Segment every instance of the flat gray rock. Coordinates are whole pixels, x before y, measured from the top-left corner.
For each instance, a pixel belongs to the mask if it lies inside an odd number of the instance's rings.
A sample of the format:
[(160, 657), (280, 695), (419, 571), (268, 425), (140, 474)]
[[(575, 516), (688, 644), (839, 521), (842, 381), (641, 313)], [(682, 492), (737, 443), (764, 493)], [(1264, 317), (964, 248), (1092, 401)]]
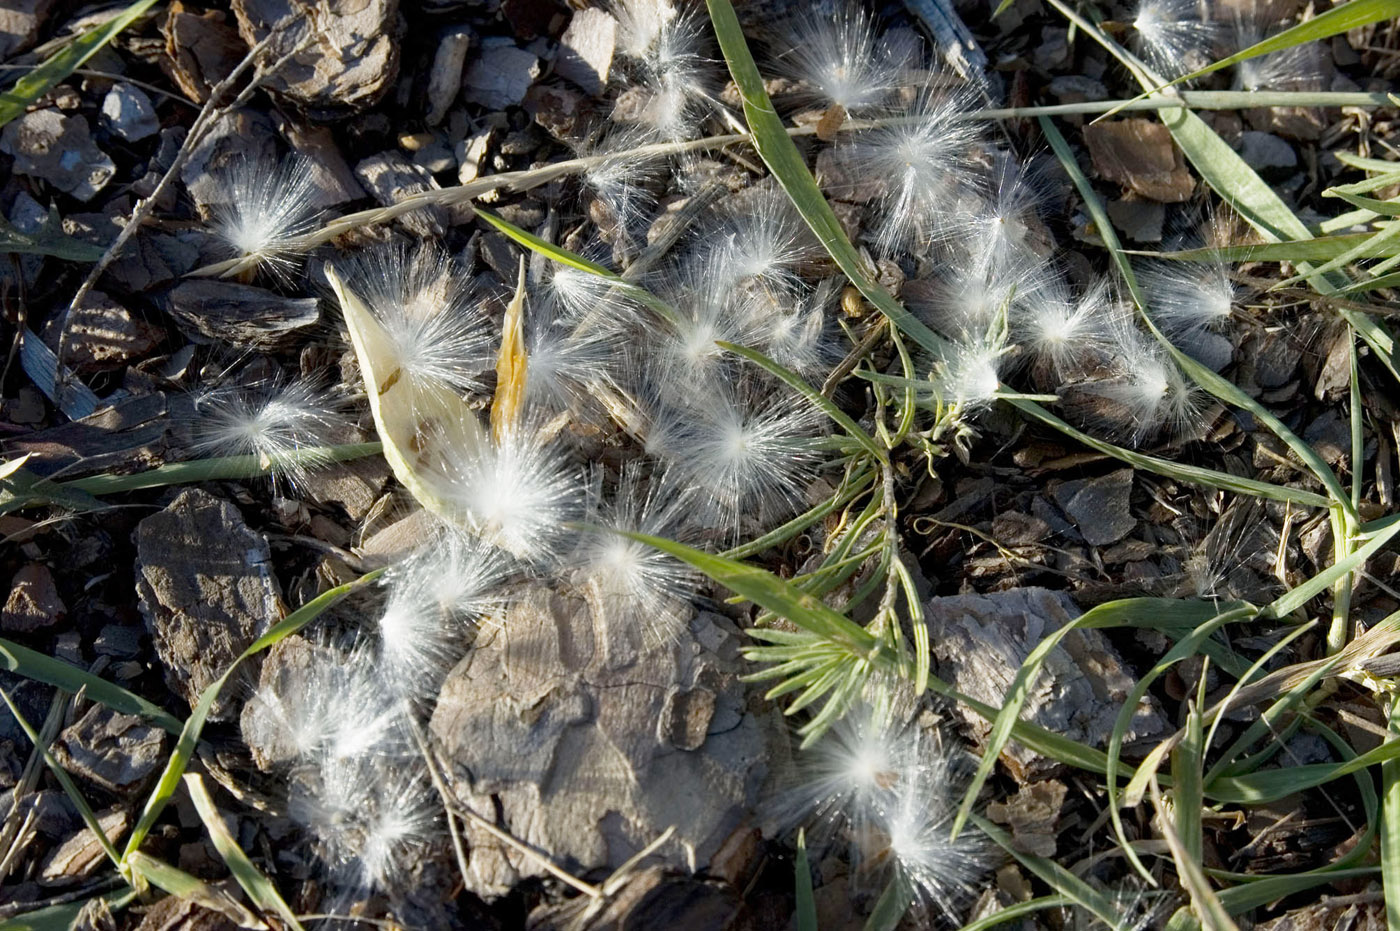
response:
[(456, 99), (462, 87), (462, 76), (467, 54), (475, 35), (470, 26), (460, 25), (447, 29), (441, 37), (432, 62), (426, 94), (428, 105), (425, 121), (430, 126), (435, 126), (441, 122)]
[(143, 91), (130, 84), (119, 82), (104, 97), (101, 109), (103, 126), (128, 142), (135, 142), (159, 132), (160, 124), (150, 99)]
[(519, 104), (540, 72), (539, 59), (531, 53), (519, 48), (510, 39), (503, 43), (484, 44), (464, 75), (465, 100), (496, 110)]
[[(924, 605), (938, 675), (959, 691), (994, 707), (1004, 706), (1010, 685), (1030, 651), (1081, 613), (1066, 594), (1039, 588), (1020, 588), (983, 595), (975, 594), (932, 598)], [(1020, 717), (1088, 746), (1102, 749), (1107, 743), (1120, 709), (1137, 680), (1102, 633), (1096, 630), (1071, 630), (1049, 655), (1032, 686)], [(1001, 756), (1019, 782), (1036, 782), (1054, 775), (1061, 765), (1012, 741)], [(1150, 698), (1139, 705), (1124, 743), (1163, 733), (1168, 725), (1155, 700)], [(978, 743), (987, 738), (991, 724), (970, 709), (956, 704), (953, 711)]]
[(52, 10), (57, 4), (57, 0), (8, 0), (0, 8), (0, 60), (6, 60), (29, 48), (37, 41), (41, 28)]
[[(165, 670), (166, 683), (193, 706), (208, 686), (229, 667), (241, 651), (285, 614), (277, 581), (273, 575), (269, 545), (263, 535), (250, 529), (234, 506), (199, 489), (186, 490), (164, 510), (141, 521), (136, 530), (137, 560), (137, 591), (141, 610)], [(213, 718), (225, 720), (237, 702), (238, 687), (231, 682), (215, 705)]]
[(589, 7), (575, 12), (560, 40), (560, 47), (555, 63), (555, 73), (571, 81), (590, 94), (600, 95), (608, 82), (616, 41), (617, 21), (605, 10)]
[[(672, 642), (642, 646), (636, 629), (603, 630), (584, 602), (535, 587), (512, 606), (499, 626), (482, 632), (473, 649), (445, 680), (430, 726), (451, 765), (458, 799), (477, 813), (498, 813), (503, 828), (572, 869), (615, 868), (673, 824), (677, 839), (660, 853), (684, 871), (703, 867), (757, 801), (772, 761), (787, 740), (776, 712), (761, 711), (737, 676), (743, 673), (737, 633), (726, 619), (703, 612)], [(483, 897), (499, 897), (524, 878), (545, 875), (538, 862), (467, 826), (471, 852), (467, 888)]]
[(14, 172), (43, 180), (81, 201), (89, 201), (110, 182), (116, 171), (115, 163), (92, 142), (88, 124), (82, 116), (65, 116), (56, 109), (42, 109), (27, 113), (8, 123), (0, 133), (0, 150), (14, 157)]

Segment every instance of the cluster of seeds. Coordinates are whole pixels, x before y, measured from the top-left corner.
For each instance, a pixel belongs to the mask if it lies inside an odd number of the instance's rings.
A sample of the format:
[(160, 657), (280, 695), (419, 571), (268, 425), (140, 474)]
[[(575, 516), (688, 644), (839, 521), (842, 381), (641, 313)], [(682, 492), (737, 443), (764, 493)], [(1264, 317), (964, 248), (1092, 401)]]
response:
[[(402, 865), (441, 837), (413, 733), (447, 673), (469, 648), (475, 626), (493, 621), (522, 578), (586, 593), (605, 624), (634, 626), (661, 641), (681, 635), (701, 580), (677, 562), (614, 530), (661, 536), (717, 551), (754, 538), (811, 505), (808, 488), (842, 459), (820, 413), (795, 390), (721, 345), (747, 346), (818, 387), (853, 347), (840, 277), (782, 191), (769, 181), (716, 191), (717, 165), (686, 142), (741, 125), (724, 101), (725, 76), (702, 12), (657, 0), (616, 0), (620, 62), (609, 117), (574, 147), (582, 163), (572, 241), (589, 262), (617, 268), (612, 277), (532, 255), (515, 283), (473, 273), (439, 244), (396, 239), (352, 254), (302, 252), (317, 221), (306, 165), (243, 165), (225, 177), (233, 197), (209, 222), (236, 257), (253, 259), (283, 288), (295, 287), (319, 261), (343, 305), (368, 399), (397, 475), (439, 518), (429, 540), (388, 572), (380, 613), (348, 650), (327, 642), (308, 682), (258, 691), (250, 707), (284, 747), (293, 814), (310, 832), (342, 893), (395, 892)], [(931, 406), (965, 427), (995, 399), (1016, 390), (1076, 398), (1064, 416), (1114, 442), (1143, 445), (1185, 436), (1200, 422), (1202, 403), (1170, 353), (1108, 280), (1074, 284), (1057, 262), (1036, 212), (1046, 188), (971, 115), (983, 91), (940, 72), (908, 29), (885, 30), (861, 7), (814, 8), (766, 36), (763, 68), (786, 83), (776, 102), (816, 149), (817, 179), (830, 199), (846, 204), (858, 245), (944, 346), (916, 359)], [(890, 862), (911, 888), (951, 915), (990, 864), (986, 844), (972, 831), (954, 844), (948, 836), (958, 786), (956, 758), (916, 729), (858, 710), (819, 743), (793, 819), (842, 824), (857, 862)], [(296, 477), (346, 429), (342, 396), (307, 381), (212, 386), (194, 399), (205, 450), (253, 453)], [(1141, 269), (1148, 315), (1158, 331), (1189, 355), (1230, 321), (1237, 290), (1222, 266), (1177, 264)], [(1161, 62), (1219, 38), (1188, 2), (1154, 2), (1137, 19), (1138, 38)], [(668, 237), (662, 214), (679, 200), (684, 228)]]

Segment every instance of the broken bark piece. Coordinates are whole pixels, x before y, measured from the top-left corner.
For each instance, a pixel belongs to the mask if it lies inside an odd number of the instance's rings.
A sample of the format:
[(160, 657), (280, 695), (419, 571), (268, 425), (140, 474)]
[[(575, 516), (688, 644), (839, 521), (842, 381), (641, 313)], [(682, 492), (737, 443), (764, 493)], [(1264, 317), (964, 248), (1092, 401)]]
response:
[(89, 780), (110, 792), (119, 793), (138, 790), (165, 762), (166, 733), (162, 728), (147, 724), (138, 716), (122, 714), (104, 706), (94, 704), (82, 718), (62, 732), (52, 749), (59, 762), (71, 773)]
[[(266, 80), (267, 88), (304, 109), (315, 119), (328, 120), (361, 111), (377, 103), (391, 86), (399, 71), (399, 39), (404, 25), (397, 0), (364, 0), (351, 4), (337, 4), (320, 8), (313, 19), (315, 32), (278, 71)], [(273, 44), (273, 58), (280, 58), (302, 42), (308, 18), (304, 8), (293, 0), (233, 0), (232, 7), (243, 40), (253, 46), (273, 31), (280, 34)]]
[[(388, 150), (363, 160), (356, 165), (354, 171), (360, 182), (381, 206), (391, 206), (409, 195), (439, 188), (429, 171), (414, 164), (398, 150)], [(398, 218), (398, 222), (415, 235), (425, 238), (441, 238), (450, 222), (450, 216), (445, 208), (435, 205), (412, 211)]]
[(58, 593), (50, 570), (42, 564), (32, 563), (21, 568), (12, 579), (11, 586), (0, 617), (0, 628), (8, 633), (31, 633), (37, 630), (53, 626), (65, 616), (67, 609)]
[(179, 0), (173, 0), (161, 29), (166, 42), (166, 55), (162, 60), (163, 66), (183, 92), (198, 103), (204, 103), (213, 87), (228, 77), (250, 50), (234, 28), (226, 23), (225, 13), (213, 10), (197, 13), (188, 11)]
[[(932, 598), (924, 605), (939, 676), (959, 691), (997, 708), (1004, 706), (1009, 688), (1026, 657), (1042, 641), (1079, 615), (1078, 609), (1065, 593), (1039, 588), (1020, 588), (983, 595), (977, 594)], [(1105, 746), (1121, 708), (1133, 688), (1134, 678), (1105, 636), (1097, 630), (1073, 630), (1048, 654), (1038, 678), (1031, 684), (1020, 718), (1096, 749)], [(1019, 783), (1037, 782), (1055, 775), (1062, 765), (1012, 741), (1002, 753), (1002, 760)], [(1168, 726), (1155, 699), (1149, 696), (1136, 710), (1124, 743), (1163, 733)], [(991, 724), (960, 704), (954, 711), (977, 744), (985, 742)]]
[(1090, 123), (1084, 127), (1084, 134), (1095, 169), (1104, 179), (1118, 183), (1148, 199), (1165, 203), (1179, 203), (1189, 199), (1194, 190), (1195, 182), (1185, 163), (1184, 158), (1173, 142), (1169, 130), (1158, 121), (1139, 118), (1129, 118), (1114, 121)]
[(6, 124), (0, 135), (0, 150), (14, 157), (13, 171), (38, 178), (83, 202), (91, 200), (116, 174), (116, 165), (92, 140), (87, 120), (81, 116), (67, 116), (54, 109), (43, 109), (26, 113)]
[[(270, 548), (265, 537), (249, 528), (236, 507), (196, 488), (183, 493), (164, 510), (141, 521), (136, 530), (138, 603), (164, 667), (167, 684), (194, 706), (207, 688), (251, 642), (285, 614), (277, 581), (272, 573)], [(237, 687), (226, 688), (211, 713), (215, 720), (227, 720), (236, 701)]]
[(989, 803), (986, 814), (992, 821), (1011, 827), (1013, 844), (1021, 852), (1044, 857), (1054, 857), (1057, 850), (1058, 820), (1067, 792), (1067, 786), (1060, 781), (1051, 779), (1022, 786), (1017, 793), (1004, 801)]
[[(40, 867), (39, 883), (44, 886), (70, 885), (88, 877), (100, 866), (109, 862), (97, 835), (85, 826), (52, 851)], [(97, 815), (97, 823), (108, 840), (114, 845), (125, 832), (130, 820), (129, 815), (122, 809), (110, 809)]]
[(473, 41), (474, 32), (469, 26), (459, 25), (446, 30), (440, 38), (431, 67), (426, 95), (428, 103), (426, 122), (429, 126), (437, 126), (446, 115), (462, 87), (462, 75), (467, 53)]
[(1055, 485), (1052, 492), (1056, 502), (1073, 522), (1086, 542), (1093, 546), (1105, 546), (1118, 541), (1132, 531), (1138, 522), (1130, 513), (1130, 498), (1133, 480), (1133, 469), (1127, 468), (1092, 478), (1071, 480)]
[[(537, 586), (511, 606), (501, 626), (483, 631), (469, 655), (449, 674), (440, 694), (430, 727), (457, 775), (459, 800), (474, 811), (497, 815), (503, 828), (572, 869), (614, 868), (673, 824), (677, 841), (658, 854), (682, 863), (707, 862), (757, 801), (777, 747), (786, 745), (780, 722), (749, 699), (738, 657), (739, 637), (727, 620), (708, 613), (694, 617), (684, 638), (644, 646), (636, 629), (603, 629), (583, 602)], [(545, 875), (538, 862), (481, 831), (467, 826), (472, 853), (465, 882), (474, 893), (493, 898), (504, 894), (522, 878)]]
[(164, 438), (168, 427), (164, 394), (155, 393), (126, 398), (78, 420), (10, 441), (6, 447), (7, 454), (21, 455), (31, 453), (26, 468), (38, 475), (47, 476), (63, 469), (65, 479), (103, 471), (136, 472), (159, 465), (165, 448)]
[(325, 209), (366, 197), (366, 193), (358, 182), (336, 143), (329, 127), (323, 125), (294, 123), (278, 114), (279, 130), (292, 148), (306, 160), (307, 167), (319, 191), (318, 204)]
[(162, 335), (159, 329), (137, 318), (121, 304), (103, 292), (94, 290), (88, 293), (80, 304), (69, 311), (63, 331), (65, 361), (80, 373), (118, 368), (135, 359), (143, 358), (155, 348)]
[(182, 333), (195, 342), (204, 343), (210, 342), (243, 346), (252, 345), (275, 348), (306, 328), (316, 325), (320, 319), (319, 302), (314, 298), (285, 297), (259, 287), (211, 278), (184, 279), (157, 302), (175, 321)]

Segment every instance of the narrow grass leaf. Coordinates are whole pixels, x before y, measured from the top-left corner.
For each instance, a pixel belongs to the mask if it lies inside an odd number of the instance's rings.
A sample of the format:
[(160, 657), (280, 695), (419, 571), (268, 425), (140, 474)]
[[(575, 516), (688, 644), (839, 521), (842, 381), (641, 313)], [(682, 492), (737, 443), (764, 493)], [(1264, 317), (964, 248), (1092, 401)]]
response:
[(477, 217), (520, 245), (553, 261), (602, 278), (612, 283), (619, 292), (655, 310), (671, 323), (677, 320), (675, 309), (667, 303), (646, 289), (625, 279), (606, 267), (548, 241), (516, 226), (488, 211), (476, 207), (475, 212)]
[(182, 724), (177, 718), (150, 702), (120, 687), (84, 670), (7, 640), (0, 638), (0, 667), (23, 677), (47, 684), (71, 693), (83, 691), (86, 697), (121, 713), (142, 716), (174, 735), (180, 732)]
[(1206, 67), (1173, 80), (1168, 86), (1196, 79), (1253, 58), (1328, 38), (1355, 28), (1400, 16), (1400, 0), (1351, 0), (1243, 49)]
[(811, 873), (805, 842), (805, 833), (799, 829), (795, 862), (795, 909), (794, 920), (797, 931), (818, 931), (817, 917)]
[(901, 875), (896, 874), (889, 881), (876, 903), (864, 926), (864, 931), (893, 931), (898, 927), (914, 898), (913, 891)]
[(1270, 876), (1224, 889), (1217, 896), (1229, 915), (1239, 915), (1297, 893), (1306, 891), (1321, 885), (1352, 879), (1359, 879), (1373, 876), (1378, 870), (1373, 867), (1327, 869), (1280, 876)]
[[(79, 918), (85, 909), (97, 899), (87, 899), (48, 906), (0, 922), (0, 931), (77, 931)], [(123, 908), (136, 898), (136, 893), (131, 889), (105, 896), (106, 909), (116, 911)]]
[(1073, 904), (1070, 898), (1060, 895), (1050, 895), (1032, 899), (999, 909), (990, 914), (963, 925), (960, 931), (985, 931), (998, 925), (1024, 918), (1039, 911), (1065, 908)]
[(1209, 796), (1216, 801), (1239, 804), (1262, 804), (1328, 783), (1342, 777), (1388, 761), (1400, 759), (1400, 740), (1390, 739), (1371, 751), (1341, 763), (1311, 764), (1216, 779), (1209, 788)]
[(115, 36), (149, 11), (155, 4), (155, 0), (137, 0), (103, 24), (94, 27), (72, 41), (45, 61), (40, 66), (19, 79), (11, 89), (0, 93), (0, 127), (20, 116), (26, 108), (80, 67)]
[(1304, 605), (1313, 597), (1330, 588), (1338, 581), (1363, 567), (1368, 560), (1387, 546), (1400, 530), (1400, 515), (1392, 515), (1369, 523), (1357, 539), (1366, 539), (1365, 543), (1343, 559), (1337, 561), (1326, 569), (1282, 595), (1263, 610), (1262, 616), (1276, 618), (1285, 617)]
[(85, 825), (113, 864), (120, 869), (121, 861), (113, 844), (101, 827), (99, 820), (70, 776), (52, 755), (40, 736), (13, 701), (7, 690), (0, 688), (0, 698), (40, 755), (78, 812)]
[(654, 536), (632, 532), (623, 532), (627, 537), (652, 546), (682, 561), (752, 602), (850, 651), (854, 655), (862, 655), (877, 647), (876, 639), (866, 630), (791, 583), (763, 569), (687, 546), (677, 542)]
[(263, 912), (277, 914), (287, 926), (295, 931), (303, 931), (301, 924), (269, 878), (251, 862), (230, 833), (199, 774), (186, 773), (183, 778), (186, 788), (212, 843), (229, 868), (232, 875), (254, 904)]
[(1240, 245), (1203, 248), (1170, 252), (1127, 252), (1131, 255), (1142, 255), (1157, 259), (1192, 263), (1201, 262), (1288, 262), (1297, 264), (1329, 261), (1343, 255), (1349, 255), (1355, 258), (1386, 258), (1400, 254), (1400, 245), (1392, 241), (1378, 241), (1372, 232), (1333, 235), (1303, 240), (1288, 240), (1252, 245)]
[(219, 457), (167, 464), (142, 472), (130, 474), (100, 474), (57, 484), (58, 489), (92, 495), (105, 495), (205, 481), (234, 480), (264, 476), (276, 469), (303, 463), (326, 464), (363, 458), (382, 453), (382, 444), (376, 441), (323, 447), (309, 447), (288, 452), (270, 463), (258, 455)]
[(61, 232), (61, 224), (56, 213), (51, 211), (49, 220), (36, 233), (22, 233), (0, 217), (0, 254), (23, 254), (49, 256), (75, 262), (97, 262), (106, 251), (104, 247), (76, 239)]
[(1003, 829), (979, 816), (973, 815), (972, 819), (980, 830), (1001, 847), (1028, 871), (1038, 877), (1059, 895), (1071, 900), (1074, 904), (1089, 911), (1109, 928), (1119, 928), (1126, 922), (1118, 907), (1106, 896), (1053, 860), (1019, 851), (1009, 835)]
[(128, 857), (128, 863), (132, 870), (153, 885), (172, 895), (216, 912), (243, 928), (260, 930), (268, 928), (267, 924), (259, 919), (240, 902), (224, 890), (209, 884), (165, 862), (135, 850)]
[(1151, 456), (1116, 446), (1093, 437), (1075, 428), (1035, 403), (1007, 396), (999, 396), (1023, 412), (1096, 451), (1146, 471), (1187, 482), (1259, 498), (1287, 502), (1308, 507), (1327, 508), (1331, 503), (1327, 497), (1307, 490), (1274, 484)]
[(194, 753), (205, 722), (222, 688), (243, 661), (300, 630), (337, 602), (373, 582), (383, 573), (382, 569), (368, 573), (353, 581), (331, 589), (301, 607), (273, 626), (242, 652), (221, 676), (207, 687), (181, 730), (176, 746), (147, 801), (122, 855), (123, 864), (139, 852), (139, 848), (151, 828), (172, 797)]
[[(1387, 927), (1392, 931), (1400, 930), (1400, 759), (1390, 759), (1381, 766), (1382, 810), (1380, 833), (1380, 855)], [(1400, 704), (1392, 697), (1386, 737), (1388, 743), (1400, 743)]]

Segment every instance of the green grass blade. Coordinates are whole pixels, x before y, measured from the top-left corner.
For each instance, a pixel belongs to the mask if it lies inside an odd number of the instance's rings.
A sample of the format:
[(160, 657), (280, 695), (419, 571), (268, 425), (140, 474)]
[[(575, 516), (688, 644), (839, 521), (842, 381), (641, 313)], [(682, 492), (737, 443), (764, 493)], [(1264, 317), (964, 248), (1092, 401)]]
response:
[(1400, 246), (1393, 241), (1378, 241), (1373, 232), (1341, 234), (1300, 240), (1288, 240), (1252, 245), (1212, 247), (1172, 252), (1128, 252), (1129, 255), (1142, 255), (1169, 261), (1196, 262), (1289, 262), (1297, 264), (1329, 261), (1345, 255), (1350, 257), (1346, 261), (1370, 258), (1388, 258), (1400, 253)]
[(805, 834), (799, 830), (797, 842), (795, 865), (795, 909), (794, 920), (797, 931), (818, 931), (816, 908), (810, 867), (805, 844)]
[(143, 15), (155, 4), (155, 0), (137, 0), (123, 11), (106, 22), (87, 31), (19, 80), (8, 91), (0, 92), (0, 127), (22, 114), (26, 108), (84, 64), (116, 35)]
[(182, 729), (174, 751), (146, 803), (141, 816), (129, 839), (122, 856), (124, 864), (136, 853), (147, 834), (172, 797), (194, 753), (204, 724), (223, 686), (243, 661), (300, 630), (334, 604), (377, 579), (385, 570), (375, 570), (353, 581), (329, 590), (295, 611), (267, 631), (239, 655), (222, 675), (207, 687)]
[(518, 244), (551, 260), (604, 279), (612, 283), (621, 293), (655, 310), (671, 323), (677, 319), (675, 310), (667, 303), (644, 288), (627, 280), (606, 267), (547, 241), (510, 223), (501, 217), (479, 208), (473, 208), (476, 216)]
[(0, 217), (0, 254), (22, 254), (48, 256), (76, 262), (97, 262), (106, 251), (104, 247), (79, 240), (62, 233), (56, 213), (51, 210), (49, 221), (35, 233), (22, 233)]
[(767, 95), (762, 77), (750, 52), (730, 0), (706, 0), (710, 17), (720, 48), (743, 103), (743, 112), (755, 149), (821, 243), (849, 280), (891, 323), (932, 353), (946, 348), (946, 342), (910, 313), (876, 279), (846, 235), (835, 214), (816, 183)]
[(1222, 777), (1214, 781), (1209, 790), (1210, 797), (1216, 801), (1246, 805), (1264, 804), (1292, 794), (1323, 785), (1342, 777), (1388, 761), (1400, 759), (1400, 740), (1389, 740), (1373, 750), (1341, 763), (1309, 764), (1276, 770), (1267, 770), (1239, 776)]
[(113, 864), (120, 869), (121, 861), (113, 844), (101, 827), (100, 822), (69, 774), (59, 764), (42, 740), (39, 734), (22, 714), (5, 689), (0, 688), (0, 698), (40, 755), (46, 765), (51, 771), (74, 806), (86, 826)]
[(998, 925), (1023, 918), (1042, 910), (1061, 909), (1075, 904), (1070, 898), (1060, 895), (1051, 895), (1036, 898), (1002, 908), (986, 916), (963, 925), (960, 931), (985, 931)]
[(755, 350), (724, 341), (718, 341), (717, 346), (734, 353), (757, 365), (787, 384), (821, 410), (862, 447), (883, 463), (887, 458), (885, 450), (873, 437), (829, 399), (808, 384), (798, 375), (782, 366)]
[[(1385, 910), (1388, 931), (1400, 931), (1400, 759), (1392, 759), (1382, 764), (1381, 771), (1382, 797), (1382, 809), (1380, 833), (1380, 852), (1382, 881), (1385, 894)], [(1400, 702), (1395, 702), (1393, 695), (1387, 729), (1387, 742), (1400, 743)]]
[(256, 455), (231, 456), (172, 463), (138, 473), (122, 475), (100, 474), (57, 484), (57, 488), (95, 495), (106, 495), (167, 486), (207, 481), (244, 479), (264, 476), (277, 469), (295, 465), (313, 467), (368, 457), (382, 452), (382, 444), (378, 441), (322, 447), (307, 447), (280, 455), (270, 463)]
[(86, 697), (122, 713), (144, 717), (173, 734), (178, 734), (183, 726), (177, 718), (150, 702), (120, 687), (84, 670), (4, 639), (0, 637), (0, 667), (24, 677), (47, 684), (71, 693), (85, 690)]
[(1076, 905), (1086, 910), (1105, 923), (1108, 928), (1117, 929), (1125, 925), (1125, 918), (1109, 897), (1100, 892), (1053, 860), (1019, 851), (1010, 837), (998, 826), (974, 814), (973, 821), (980, 830), (1012, 856), (1028, 871), (1043, 881), (1060, 896), (1069, 899)]
[(200, 775), (187, 772), (183, 778), (190, 797), (212, 843), (229, 868), (234, 878), (256, 906), (265, 913), (276, 913), (287, 926), (295, 931), (303, 931), (301, 924), (274, 885), (248, 858), (229, 832)]
[(639, 533), (625, 532), (625, 536), (654, 547), (680, 560), (750, 601), (844, 648), (854, 655), (863, 655), (878, 647), (874, 636), (818, 599), (785, 580), (761, 568), (699, 550), (674, 541)]
[(205, 882), (167, 863), (135, 850), (129, 855), (128, 862), (131, 869), (152, 885), (170, 894), (218, 913), (242, 928), (265, 930), (268, 926), (228, 893)]
[(1365, 543), (1341, 560), (1282, 595), (1263, 610), (1262, 616), (1276, 618), (1285, 617), (1304, 605), (1313, 597), (1330, 588), (1338, 581), (1361, 568), (1371, 557), (1385, 548), (1400, 531), (1400, 515), (1393, 515), (1368, 523), (1366, 527), (1371, 529), (1362, 533), (1358, 539), (1366, 539)]
[(1238, 915), (1286, 897), (1318, 886), (1343, 880), (1373, 876), (1378, 871), (1373, 867), (1362, 867), (1311, 871), (1292, 875), (1272, 876), (1224, 889), (1218, 893), (1219, 900), (1229, 914)]
[(1327, 508), (1331, 503), (1327, 497), (1307, 490), (1273, 484), (1151, 456), (1122, 448), (1095, 438), (1075, 428), (1037, 404), (1022, 399), (1003, 396), (1003, 400), (1025, 413), (1096, 451), (1112, 457), (1140, 469), (1191, 483), (1264, 499), (1287, 502), (1308, 507)]
[(892, 877), (880, 896), (864, 926), (864, 931), (895, 931), (914, 899), (914, 894), (901, 875), (897, 874)]
[[(95, 900), (89, 899), (49, 906), (0, 922), (0, 931), (76, 931), (78, 919), (86, 907)], [(107, 910), (114, 911), (123, 908), (136, 898), (136, 893), (131, 889), (105, 896)]]
[(1350, 0), (1310, 19), (1265, 39), (1199, 70), (1172, 81), (1172, 85), (1196, 79), (1253, 58), (1312, 42), (1322, 40), (1358, 27), (1400, 16), (1400, 0)]

